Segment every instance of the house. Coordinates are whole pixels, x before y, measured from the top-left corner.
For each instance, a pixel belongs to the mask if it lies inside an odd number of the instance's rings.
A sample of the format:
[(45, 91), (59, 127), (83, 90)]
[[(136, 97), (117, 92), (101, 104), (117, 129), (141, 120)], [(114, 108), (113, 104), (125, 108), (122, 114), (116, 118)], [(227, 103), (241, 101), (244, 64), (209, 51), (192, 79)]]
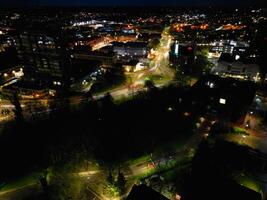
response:
[(167, 200), (169, 199), (154, 190), (151, 188), (147, 186), (142, 184), (143, 185), (134, 185), (127, 198), (125, 199), (128, 200)]

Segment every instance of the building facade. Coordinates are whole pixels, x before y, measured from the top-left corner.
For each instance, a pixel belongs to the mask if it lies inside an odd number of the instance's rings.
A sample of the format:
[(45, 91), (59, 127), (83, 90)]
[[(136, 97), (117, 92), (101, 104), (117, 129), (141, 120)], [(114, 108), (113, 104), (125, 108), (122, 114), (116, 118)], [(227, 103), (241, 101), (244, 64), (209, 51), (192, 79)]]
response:
[(217, 66), (215, 66), (212, 70), (213, 73), (222, 76), (227, 77), (231, 77), (241, 79), (251, 80), (256, 82), (260, 80), (259, 71), (259, 66), (256, 64), (252, 64), (244, 63), (239, 61), (229, 62), (224, 61), (220, 61)]
[(147, 43), (143, 42), (130, 42), (124, 43), (118, 42), (114, 42), (113, 45), (113, 50), (116, 54), (117, 52), (118, 57), (125, 57), (138, 58), (142, 58), (147, 57), (148, 54)]
[(24, 66), (25, 78), (27, 80), (38, 82), (41, 85), (58, 88), (64, 87), (68, 87), (69, 74), (70, 66), (70, 59), (67, 48), (64, 41), (64, 38), (61, 33), (50, 33), (46, 31), (31, 31), (23, 31), (19, 33), (15, 36), (15, 45), (20, 62), (20, 64)]

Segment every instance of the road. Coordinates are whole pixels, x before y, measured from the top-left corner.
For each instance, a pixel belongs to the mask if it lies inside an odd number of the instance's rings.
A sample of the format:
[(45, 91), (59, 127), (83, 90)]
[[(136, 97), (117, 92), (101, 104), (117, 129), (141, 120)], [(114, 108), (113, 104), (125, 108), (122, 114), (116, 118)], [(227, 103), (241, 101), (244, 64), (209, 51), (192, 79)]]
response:
[[(121, 170), (124, 174), (129, 183), (128, 188), (131, 188), (137, 181), (139, 176), (145, 175), (148, 173), (160, 164), (162, 166), (173, 161), (179, 162), (183, 160), (189, 156), (191, 156), (191, 150), (196, 149), (198, 145), (205, 136), (207, 128), (207, 123), (201, 122), (200, 127), (196, 130), (194, 135), (182, 146), (171, 152), (164, 152), (164, 156), (162, 153), (158, 155), (153, 154), (152, 158), (148, 157), (144, 159), (139, 162), (132, 164), (130, 162), (126, 162), (121, 166)], [(110, 196), (109, 191), (109, 187), (107, 183), (107, 176), (109, 172), (104, 170), (101, 170), (96, 173), (90, 174), (90, 172), (82, 172), (83, 176), (87, 182), (88, 186), (100, 199), (107, 200), (116, 200), (121, 198), (114, 198)], [(167, 155), (173, 155), (171, 156), (165, 156)], [(89, 173), (88, 176), (85, 174)], [(157, 173), (157, 170), (154, 171)]]
[[(155, 57), (151, 60), (149, 68), (139, 71), (135, 72), (130, 75), (130, 83), (126, 83), (116, 88), (111, 90), (107, 90), (103, 92), (93, 95), (93, 99), (99, 99), (109, 92), (115, 100), (131, 96), (141, 91), (145, 90), (144, 85), (145, 80), (148, 76), (159, 75), (164, 78), (160, 80), (155, 80), (155, 84), (157, 87), (161, 87), (170, 83), (173, 79), (175, 75), (175, 71), (169, 67), (169, 53), (172, 40), (171, 36), (169, 34), (169, 27), (166, 27), (162, 33), (159, 47), (155, 51)], [(32, 117), (40, 115), (40, 114), (49, 116), (49, 114), (58, 108), (51, 108), (50, 105), (53, 104), (60, 104), (63, 98), (53, 99), (46, 97), (44, 97), (40, 99), (24, 99), (20, 100), (21, 106), (24, 111), (24, 115), (25, 119), (33, 120)], [(76, 95), (66, 99), (71, 106), (77, 106), (83, 101), (88, 101), (88, 99), (81, 95)], [(2, 99), (0, 102), (0, 111), (5, 108), (12, 110), (14, 107), (9, 100)], [(9, 116), (0, 116), (0, 128), (6, 121), (14, 120), (14, 116), (11, 111)]]
[[(246, 130), (246, 131), (249, 135), (236, 134), (232, 134), (228, 135), (226, 139), (232, 141), (243, 144), (247, 145), (255, 149), (258, 149), (263, 152), (267, 154), (267, 126), (261, 123), (261, 118), (258, 111), (266, 113), (267, 108), (267, 104), (266, 97), (261, 97), (263, 96), (256, 95), (253, 103), (250, 109), (247, 113), (245, 119), (245, 123), (241, 125), (236, 124), (235, 126), (237, 126)], [(249, 121), (250, 128), (246, 127), (246, 124)]]
[(255, 149), (258, 149), (264, 153), (266, 153), (267, 155), (267, 127), (265, 126), (260, 126), (259, 123), (259, 119), (257, 115), (248, 113), (246, 117), (245, 122), (248, 120), (250, 120), (250, 128), (246, 128), (245, 123), (242, 125), (235, 125), (241, 128), (245, 129), (248, 134), (249, 135), (235, 134), (231, 134), (227, 135), (226, 139), (234, 142), (247, 145)]
[(16, 188), (16, 189), (3, 192), (0, 192), (0, 200), (22, 200), (22, 199), (27, 197), (31, 195), (37, 195), (42, 193), (42, 191), (39, 185), (34, 183), (35, 184), (30, 184), (20, 188)]
[[(131, 95), (134, 95), (139, 92), (145, 90), (144, 85), (145, 78), (151, 75), (159, 75), (165, 78), (163, 80), (155, 81), (155, 87), (161, 87), (168, 84), (172, 82), (175, 74), (175, 71), (169, 67), (169, 54), (171, 43), (171, 38), (168, 32), (170, 28), (165, 28), (162, 34), (159, 47), (155, 51), (155, 58), (151, 62), (149, 68), (131, 74), (131, 82), (111, 90), (106, 91), (98, 94), (93, 95), (93, 99), (99, 99), (103, 97), (108, 91), (115, 100), (118, 99), (128, 97)], [(108, 190), (106, 184), (106, 173), (108, 172), (98, 171), (93, 173), (89, 171), (84, 173), (80, 175), (85, 178), (88, 184), (88, 188), (92, 195), (96, 199), (111, 199), (106, 197)], [(22, 99), (20, 102), (22, 107), (24, 110), (24, 117), (29, 120), (34, 115), (47, 114), (48, 116), (50, 112), (53, 112), (49, 105), (53, 102), (60, 102), (63, 100), (59, 98), (57, 99), (41, 98), (43, 99), (30, 100)], [(31, 186), (23, 188), (18, 188), (18, 189), (8, 193), (0, 195), (0, 200), (7, 200), (12, 199), (19, 200), (23, 198), (16, 198), (23, 195), (31, 194), (29, 193), (33, 190)], [(143, 173), (148, 170), (148, 161), (145, 161), (138, 166), (130, 166), (130, 170), (133, 172), (128, 176), (136, 176)], [(72, 106), (79, 105), (83, 101), (88, 101), (88, 99), (83, 96), (74, 96), (66, 99)], [(175, 157), (171, 159), (180, 159), (182, 155), (184, 155), (187, 150), (192, 147), (191, 142), (196, 140), (198, 137), (197, 133), (196, 138), (192, 138), (192, 141), (190, 139), (190, 144), (186, 145), (185, 149), (175, 152)], [(12, 109), (15, 107), (7, 100), (2, 100), (0, 103), (1, 108), (7, 108)], [(7, 121), (15, 119), (12, 114), (4, 118), (0, 118), (0, 125)], [(171, 158), (157, 157), (159, 158), (153, 158), (158, 162), (169, 159)], [(29, 107), (33, 110), (30, 112), (28, 111)], [(99, 188), (103, 188), (100, 192)]]

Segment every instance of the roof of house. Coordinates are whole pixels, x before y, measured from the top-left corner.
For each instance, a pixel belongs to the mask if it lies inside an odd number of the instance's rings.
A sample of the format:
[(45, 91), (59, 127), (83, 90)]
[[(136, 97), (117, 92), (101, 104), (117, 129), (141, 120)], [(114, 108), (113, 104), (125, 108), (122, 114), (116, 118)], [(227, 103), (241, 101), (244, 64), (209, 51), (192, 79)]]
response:
[(145, 185), (138, 185), (140, 186), (134, 185), (130, 193), (126, 199), (127, 200), (167, 200), (169, 199), (152, 189), (153, 188), (148, 187)]

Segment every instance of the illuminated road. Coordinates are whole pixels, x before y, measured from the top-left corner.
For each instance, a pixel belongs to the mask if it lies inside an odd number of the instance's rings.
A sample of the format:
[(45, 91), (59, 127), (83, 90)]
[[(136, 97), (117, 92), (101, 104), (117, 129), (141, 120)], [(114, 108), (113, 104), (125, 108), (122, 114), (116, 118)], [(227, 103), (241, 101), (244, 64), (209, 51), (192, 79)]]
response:
[[(267, 108), (267, 101), (266, 97), (256, 95), (254, 99), (254, 101), (245, 117), (244, 124), (240, 125), (234, 125), (246, 130), (246, 132), (250, 135), (235, 134), (231, 134), (227, 135), (226, 139), (238, 143), (247, 145), (255, 149), (257, 149), (267, 154), (267, 126), (261, 123), (262, 118), (259, 116), (258, 111), (263, 112), (266, 114)], [(249, 122), (249, 128), (245, 127), (247, 122)]]
[[(174, 76), (175, 72), (169, 67), (169, 53), (171, 42), (171, 38), (168, 33), (168, 28), (163, 31), (162, 36), (159, 47), (155, 51), (155, 58), (150, 62), (150, 68), (135, 72), (131, 74), (131, 80), (130, 84), (127, 84), (110, 91), (109, 91), (114, 99), (118, 99), (132, 95), (141, 91), (145, 90), (144, 85), (145, 78), (150, 75), (159, 75), (165, 78), (161, 81), (155, 81), (155, 87), (161, 87), (173, 81)], [(108, 191), (109, 191), (106, 179), (108, 172), (103, 171), (96, 174), (87, 176), (87, 180), (88, 186), (99, 198), (104, 199), (117, 199), (115, 198), (111, 198)], [(160, 156), (153, 158), (153, 162), (159, 163), (163, 160), (167, 161), (174, 160), (178, 161), (184, 158), (184, 156), (188, 156), (189, 150), (196, 147), (201, 139), (203, 134), (197, 134), (192, 137), (184, 147), (180, 148), (175, 152), (168, 152), (174, 155), (172, 158), (168, 157), (168, 158)], [(147, 173), (151, 169), (150, 165), (152, 160), (148, 159), (143, 161), (140, 163), (131, 165), (127, 167), (127, 169), (121, 168), (128, 180), (129, 179), (134, 179), (139, 175)], [(105, 94), (106, 93), (96, 95), (94, 98), (99, 98)]]
[[(173, 156), (154, 155), (152, 157), (147, 157), (138, 162), (133, 163), (132, 165), (131, 161), (122, 164), (121, 169), (120, 169), (124, 174), (129, 183), (128, 188), (131, 188), (132, 185), (135, 184), (138, 179), (138, 177), (144, 175), (148, 173), (156, 167), (160, 165), (163, 165), (169, 162), (174, 161), (178, 162), (182, 160), (187, 157), (192, 156), (192, 149), (196, 149), (196, 148), (206, 133), (204, 130), (206, 130), (207, 123), (202, 122), (199, 127), (194, 134), (183, 146), (176, 149), (171, 152), (165, 152), (164, 155), (171, 154)], [(116, 200), (122, 198), (114, 198), (110, 197), (108, 184), (106, 178), (109, 172), (106, 170), (99, 171), (95, 171), (91, 172), (91, 171), (81, 173), (82, 177), (85, 178), (89, 188), (93, 191), (95, 195), (101, 199), (106, 200)], [(156, 174), (157, 172), (157, 168), (154, 172)]]
[(151, 61), (149, 65), (149, 68), (143, 70), (139, 72), (133, 73), (131, 77), (133, 85), (134, 84), (140, 84), (141, 81), (144, 81), (145, 78), (150, 75), (158, 75), (163, 77), (164, 79), (165, 84), (166, 84), (174, 79), (175, 74), (175, 70), (169, 67), (169, 53), (172, 42), (172, 38), (169, 34), (169, 27), (163, 30), (160, 41), (159, 46), (155, 49), (154, 53), (154, 57)]
[[(123, 85), (111, 90), (109, 90), (93, 95), (93, 99), (101, 99), (108, 91), (112, 96), (116, 100), (134, 95), (140, 91), (145, 90), (144, 86), (144, 82), (147, 77), (151, 75), (161, 75), (162, 79), (154, 81), (156, 87), (161, 87), (168, 84), (173, 81), (175, 71), (169, 67), (169, 53), (172, 40), (169, 34), (169, 28), (165, 28), (161, 35), (162, 37), (160, 41), (159, 47), (155, 49), (155, 57), (151, 60), (149, 68), (139, 71), (135, 72), (130, 75), (131, 82)], [(41, 99), (32, 99), (26, 100), (24, 99), (20, 100), (21, 105), (25, 119), (33, 120), (31, 118), (41, 114), (44, 116), (57, 109), (58, 108), (51, 108), (50, 105), (53, 104), (59, 104), (64, 99), (53, 99), (43, 98)], [(66, 99), (69, 103), (70, 106), (77, 106), (84, 101), (88, 101), (88, 99), (81, 95), (79, 96), (74, 96)], [(11, 111), (15, 107), (7, 100), (0, 100), (0, 110), (7, 108)], [(13, 120), (14, 116), (12, 112), (10, 114), (5, 116), (1, 115), (0, 118), (0, 127), (7, 121)]]
[[(128, 184), (128, 188), (131, 188), (134, 183), (138, 180), (138, 176), (144, 175), (148, 173), (157, 165), (169, 162), (174, 161), (178, 162), (182, 160), (186, 157), (190, 156), (190, 150), (196, 148), (199, 143), (203, 137), (204, 133), (198, 132), (188, 140), (188, 142), (182, 147), (178, 149), (174, 152), (167, 152), (172, 153), (172, 157), (168, 157), (160, 156), (157, 157), (153, 156), (153, 163), (155, 163), (154, 167), (153, 167), (152, 163), (152, 159), (148, 158), (137, 163), (129, 165), (126, 162), (125, 167), (121, 167), (121, 170), (124, 174), (127, 180), (130, 180)], [(86, 172), (82, 172), (81, 175), (94, 195), (100, 199), (105, 200), (117, 200), (123, 198), (114, 198), (110, 196), (110, 191), (109, 186), (107, 182), (108, 171), (100, 170), (102, 171), (93, 171), (93, 173), (90, 171)], [(156, 169), (155, 174), (158, 173)]]
[[(155, 81), (155, 87), (161, 87), (168, 84), (172, 82), (175, 74), (173, 70), (169, 66), (169, 58), (168, 58), (171, 42), (171, 38), (168, 33), (168, 27), (163, 32), (159, 47), (155, 51), (155, 58), (151, 62), (149, 68), (144, 70), (135, 72), (131, 76), (131, 83), (127, 83), (114, 89), (103, 92), (93, 95), (93, 99), (99, 99), (103, 97), (108, 91), (115, 100), (122, 98), (128, 97), (146, 89), (144, 87), (144, 82), (146, 78), (150, 75), (159, 75), (163, 77), (163, 80)], [(40, 114), (49, 115), (53, 111), (59, 108), (50, 108), (50, 103), (58, 103), (62, 102), (62, 98), (55, 99), (41, 98), (43, 99), (30, 100), (32, 99), (27, 100), (23, 99), (20, 102), (23, 109), (25, 120), (29, 119), (32, 120), (32, 116), (36, 115), (39, 116)], [(81, 176), (87, 180), (89, 190), (96, 199), (112, 199), (107, 197), (108, 190), (106, 180), (106, 172), (102, 171), (94, 171), (94, 173), (90, 172), (81, 173)], [(145, 161), (138, 166), (130, 166), (132, 173), (127, 175), (133, 177), (144, 173), (148, 170), (148, 161)], [(89, 99), (81, 95), (79, 96), (74, 96), (66, 99), (72, 107), (78, 105), (83, 101), (89, 101)], [(5, 200), (14, 199), (11, 197), (20, 196), (22, 191), (19, 189), (12, 192), (14, 193), (0, 195), (0, 200), (4, 197)], [(9, 100), (2, 100), (0, 103), (1, 110), (4, 108), (13, 109), (14, 107)], [(10, 115), (0, 118), (0, 129), (4, 122), (15, 119), (12, 113)], [(32, 189), (30, 187), (25, 189), (23, 193), (26, 194)], [(180, 158), (183, 153), (183, 156), (186, 150), (176, 154)], [(171, 159), (169, 158), (161, 158), (163, 157), (154, 160)]]
[(40, 187), (37, 183), (32, 183), (34, 184), (30, 184), (23, 187), (12, 190), (7, 191), (3, 192), (0, 192), (0, 200), (21, 200), (28, 197), (30, 195), (36, 195), (41, 194), (42, 191)]
[(226, 137), (227, 140), (232, 141), (238, 143), (247, 145), (255, 149), (258, 149), (264, 153), (266, 153), (267, 155), (267, 127), (265, 126), (260, 125), (260, 120), (257, 115), (249, 113), (248, 113), (246, 117), (245, 122), (248, 120), (250, 120), (250, 128), (246, 129), (245, 124), (245, 123), (241, 126), (238, 127), (245, 129), (246, 131), (249, 135), (235, 134), (228, 134)]
[(169, 28), (165, 28), (163, 32), (162, 33), (162, 37), (160, 41), (159, 47), (156, 49), (155, 54), (156, 55), (154, 59), (151, 63), (151, 67), (150, 71), (155, 71), (155, 73), (163, 76), (169, 78), (167, 79), (171, 80), (173, 79), (175, 74), (174, 69), (170, 68), (169, 65), (169, 55), (170, 49), (172, 42), (171, 36), (169, 34)]

